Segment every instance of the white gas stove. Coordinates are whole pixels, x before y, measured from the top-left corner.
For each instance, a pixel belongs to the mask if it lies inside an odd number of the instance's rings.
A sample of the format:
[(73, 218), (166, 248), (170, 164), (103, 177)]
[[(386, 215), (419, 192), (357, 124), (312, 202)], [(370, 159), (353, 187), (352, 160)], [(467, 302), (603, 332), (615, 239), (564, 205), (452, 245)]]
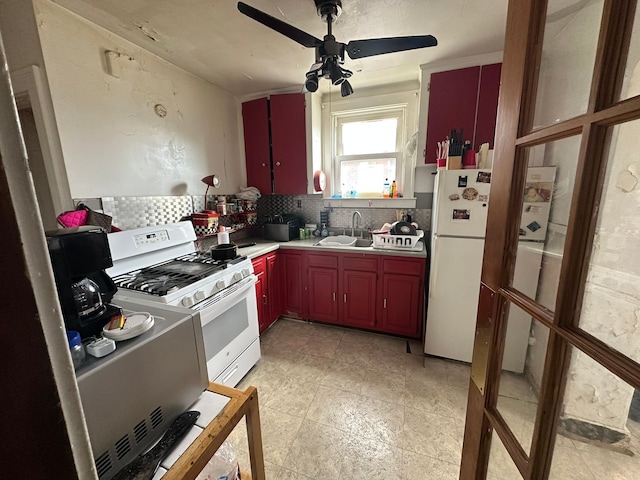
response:
[(107, 271), (119, 289), (112, 302), (124, 301), (138, 305), (140, 309), (159, 303), (180, 307), (192, 312), (198, 310), (202, 324), (209, 380), (234, 387), (260, 357), (257, 311), (255, 288), (256, 279), (251, 261), (241, 256), (225, 261), (212, 259), (208, 252), (198, 252), (194, 243), (196, 236), (191, 221), (148, 227), (108, 234), (113, 266)]

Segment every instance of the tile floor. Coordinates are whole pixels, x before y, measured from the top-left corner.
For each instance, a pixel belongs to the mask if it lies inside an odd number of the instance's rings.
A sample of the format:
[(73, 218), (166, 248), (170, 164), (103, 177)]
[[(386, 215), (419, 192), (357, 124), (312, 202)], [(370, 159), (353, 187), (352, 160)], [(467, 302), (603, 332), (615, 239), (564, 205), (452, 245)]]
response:
[[(262, 358), (237, 387), (242, 388), (252, 385), (258, 387), (267, 480), (331, 480), (458, 479), (469, 376), (469, 365), (429, 358), (424, 369), (422, 355), (407, 353), (407, 342), (401, 339), (280, 318), (261, 338)], [(558, 450), (550, 479), (581, 479), (634, 480), (640, 477), (640, 457), (630, 457), (559, 437)], [(502, 404), (506, 419), (522, 436), (522, 444), (530, 440), (532, 409), (535, 415), (535, 399), (519, 376), (510, 377)], [(494, 440), (488, 478), (492, 480), (512, 480), (520, 477), (502, 445)], [(229, 437), (242, 465), (249, 466), (245, 425), (242, 421)], [(633, 433), (640, 440), (640, 428)], [(634, 448), (640, 453), (637, 439)]]

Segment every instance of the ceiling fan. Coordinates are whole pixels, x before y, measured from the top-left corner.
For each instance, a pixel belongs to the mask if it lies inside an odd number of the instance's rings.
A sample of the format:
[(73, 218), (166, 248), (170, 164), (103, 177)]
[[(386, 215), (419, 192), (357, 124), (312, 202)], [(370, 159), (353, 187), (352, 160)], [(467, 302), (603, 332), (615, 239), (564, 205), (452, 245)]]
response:
[(342, 12), (342, 0), (314, 0), (318, 15), (328, 24), (328, 32), (322, 40), (242, 2), (238, 2), (237, 6), (240, 12), (308, 48), (315, 48), (315, 62), (306, 74), (305, 89), (310, 92), (315, 92), (318, 87), (319, 78), (323, 77), (331, 80), (332, 84), (341, 86), (341, 94), (344, 98), (354, 92), (347, 79), (353, 75), (351, 71), (342, 67), (345, 59), (345, 51), (351, 59), (355, 59), (377, 55), (433, 46), (437, 46), (437, 39), (430, 35), (381, 38), (362, 40), (353, 40), (346, 44), (337, 41), (332, 33), (332, 25)]

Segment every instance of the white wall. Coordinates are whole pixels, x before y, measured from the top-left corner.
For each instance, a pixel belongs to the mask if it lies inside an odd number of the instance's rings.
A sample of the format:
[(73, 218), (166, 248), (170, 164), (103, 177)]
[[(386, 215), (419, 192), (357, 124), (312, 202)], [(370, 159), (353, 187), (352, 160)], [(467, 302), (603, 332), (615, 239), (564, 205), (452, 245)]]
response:
[[(171, 195), (201, 195), (206, 187), (199, 179), (213, 173), (221, 178), (220, 193), (235, 193), (244, 181), (238, 126), (238, 103), (231, 94), (183, 70), (46, 0), (34, 0), (36, 16), (72, 197)], [(107, 73), (106, 49), (120, 54), (115, 67), (120, 68), (119, 79)], [(163, 118), (155, 114), (154, 106), (158, 104), (164, 105), (167, 115)]]

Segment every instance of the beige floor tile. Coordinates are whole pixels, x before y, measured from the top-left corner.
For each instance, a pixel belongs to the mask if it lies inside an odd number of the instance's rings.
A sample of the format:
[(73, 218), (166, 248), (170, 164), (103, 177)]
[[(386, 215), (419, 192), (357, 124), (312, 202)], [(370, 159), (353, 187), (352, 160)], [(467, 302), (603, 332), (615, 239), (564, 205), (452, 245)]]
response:
[(369, 368), (372, 364), (372, 346), (365, 346), (347, 342), (343, 339), (338, 346), (333, 359), (337, 362), (349, 364), (356, 368)]
[(267, 331), (271, 334), (276, 334), (280, 335), (284, 333), (288, 335), (310, 335), (311, 331), (310, 329), (311, 325), (309, 322), (282, 317)]
[(392, 352), (388, 350), (379, 350), (374, 347), (369, 353), (369, 364), (368, 368), (385, 372), (391, 372), (400, 375), (405, 376), (406, 372), (406, 366), (410, 359), (411, 355), (403, 352)]
[(306, 354), (314, 355), (329, 358), (334, 358), (338, 346), (341, 340), (339, 338), (335, 338), (318, 336), (310, 336), (307, 341), (305, 347), (302, 351)]
[(412, 384), (407, 382), (404, 394), (404, 404), (406, 407), (455, 418), (464, 422), (466, 416), (467, 398), (468, 391), (465, 389), (434, 384)]
[(261, 405), (265, 404), (268, 400), (270, 396), (284, 380), (284, 375), (279, 373), (261, 368), (261, 366), (257, 365), (240, 381), (236, 388), (243, 390), (250, 386), (254, 386), (258, 389), (259, 403)]
[(392, 445), (399, 448), (403, 448), (404, 410), (404, 406), (393, 403), (376, 400), (365, 396), (360, 396), (358, 402), (357, 409), (352, 417), (351, 432), (354, 436), (370, 439)]
[[(587, 466), (581, 457), (579, 451), (572, 446), (569, 447), (556, 444), (554, 451), (553, 458), (549, 478), (552, 479), (571, 479), (573, 478), (583, 480), (596, 480), (596, 478)], [(640, 474), (640, 470), (636, 472), (636, 479)]]
[(260, 411), (264, 456), (265, 460), (280, 466), (283, 466), (290, 446), (299, 430), (303, 421), (302, 418), (291, 415), (266, 407), (261, 407)]
[(345, 432), (351, 432), (355, 420), (355, 416), (359, 409), (360, 396), (353, 393), (324, 386), (320, 386), (313, 400), (310, 405), (306, 415), (306, 419), (320, 424), (330, 426), (341, 430)]
[(309, 334), (290, 333), (283, 333), (273, 334), (265, 338), (260, 342), (265, 348), (269, 346), (268, 350), (278, 350), (299, 353), (304, 351), (307, 342), (310, 336)]
[(439, 459), (448, 463), (459, 464), (461, 459), (461, 455), (464, 423), (456, 419), (414, 409), (405, 408), (405, 422), (403, 436), (404, 449)]
[[(312, 478), (299, 473), (298, 473), (283, 467), (277, 480), (308, 480)], [(267, 476), (267, 480), (271, 480), (268, 478)]]
[(286, 373), (286, 377), (299, 381), (320, 384), (330, 366), (333, 362), (332, 359), (313, 355), (304, 354), (300, 354), (296, 359), (294, 363)]
[(354, 393), (360, 393), (364, 382), (363, 375), (364, 368), (355, 366), (354, 365), (341, 360), (335, 360), (326, 370), (325, 375), (321, 381), (321, 384), (325, 386), (347, 391)]
[(537, 405), (533, 403), (508, 397), (498, 396), (497, 410), (501, 414), (521, 445), (527, 453), (529, 452), (533, 433), (533, 427), (535, 423)]
[(414, 384), (420, 384), (440, 386), (448, 385), (444, 361), (428, 357), (424, 357), (416, 355), (409, 355), (406, 360), (405, 365), (406, 379), (407, 385)]
[(345, 451), (341, 475), (340, 479), (359, 480), (402, 480), (402, 468), (403, 454), (402, 450), (385, 443), (355, 435), (351, 435)]
[(403, 454), (402, 479), (415, 479), (452, 480), (458, 480), (459, 476), (459, 466), (454, 464), (445, 462), (441, 460), (431, 457), (404, 450)]
[(314, 479), (321, 480), (329, 480), (338, 479), (343, 466), (344, 453), (349, 443), (349, 434), (335, 428), (305, 420), (301, 426), (290, 448), (284, 464), (286, 468)]
[[(227, 440), (237, 452), (248, 452), (248, 442), (247, 437), (246, 422), (242, 419), (236, 426), (232, 432), (227, 438)], [(262, 420), (261, 423), (262, 426)]]
[(521, 479), (521, 476), (517, 468), (496, 433), (492, 435), (489, 463), (488, 466), (488, 475), (497, 479), (504, 480), (508, 480)]
[(470, 379), (470, 365), (464, 363), (456, 362), (445, 362), (445, 370), (447, 378), (447, 382), (450, 386), (462, 388), (468, 388)]
[(379, 370), (368, 370), (363, 370), (363, 378), (364, 382), (360, 394), (380, 400), (400, 404), (404, 403), (405, 375), (391, 372), (383, 372)]
[[(266, 480), (276, 480), (281, 476), (282, 467), (272, 463), (265, 460), (264, 465), (265, 463), (265, 476)], [(252, 478), (256, 478), (253, 475)], [(246, 469), (249, 470), (251, 469)]]
[(291, 369), (295, 364), (300, 354), (300, 353), (281, 349), (277, 347), (268, 345), (263, 347), (261, 344), (261, 358), (256, 365), (257, 370), (283, 375)]
[(346, 330), (343, 328), (320, 324), (310, 324), (309, 327), (310, 335), (316, 337), (320, 337), (333, 339), (338, 341), (342, 339)]
[(407, 341), (399, 338), (383, 335), (375, 335), (373, 339), (373, 343), (374, 347), (378, 350), (388, 351), (393, 353), (400, 354), (407, 353)]
[(640, 457), (636, 456), (630, 456), (592, 445), (584, 444), (584, 447), (578, 450), (581, 457), (588, 468), (594, 475), (596, 479), (617, 480), (637, 480), (640, 476)]
[(270, 393), (268, 397), (261, 405), (292, 415), (300, 417), (304, 417), (318, 389), (319, 383), (302, 382), (288, 376), (280, 382)]
[(364, 347), (373, 347), (377, 335), (372, 333), (365, 332), (357, 330), (346, 329), (342, 338), (342, 342), (353, 346)]

